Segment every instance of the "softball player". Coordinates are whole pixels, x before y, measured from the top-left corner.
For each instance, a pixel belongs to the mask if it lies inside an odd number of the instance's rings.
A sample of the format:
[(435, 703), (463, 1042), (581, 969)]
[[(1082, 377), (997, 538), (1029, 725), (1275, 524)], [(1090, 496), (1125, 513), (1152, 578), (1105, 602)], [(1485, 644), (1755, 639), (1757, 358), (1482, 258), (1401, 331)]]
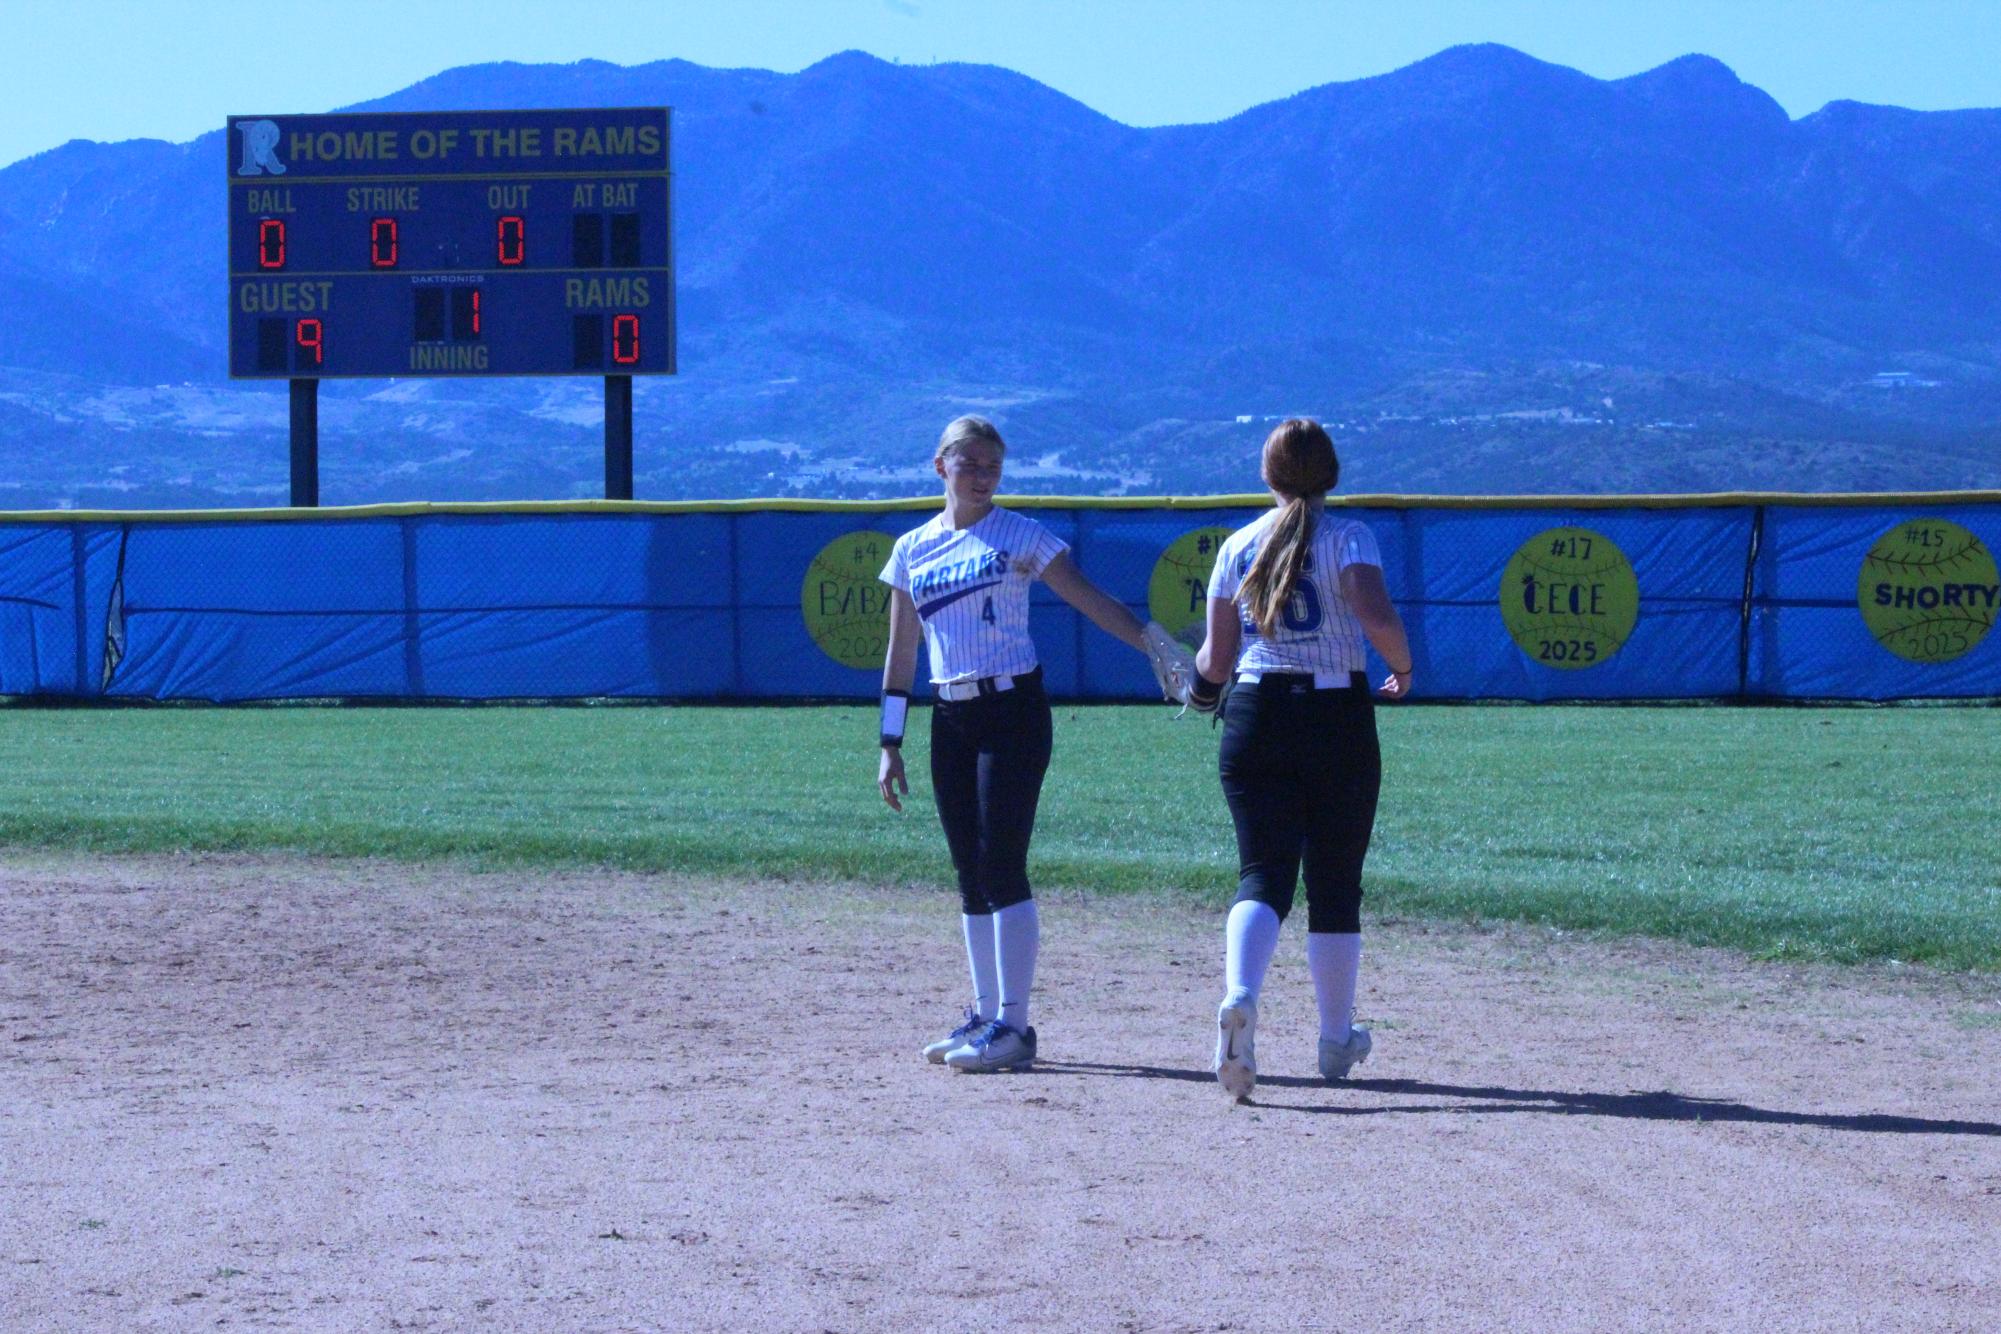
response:
[(931, 716), (930, 768), (935, 798), (957, 876), (974, 1000), (962, 1024), (923, 1050), (927, 1059), (967, 1071), (989, 1071), (1028, 1064), (1037, 1052), (1028, 1006), (1039, 942), (1039, 921), (1026, 872), (1027, 850), (1052, 743), (1051, 714), (1029, 625), (1029, 586), (1038, 577), (1108, 634), (1147, 652), (1147, 627), (1078, 571), (1064, 543), (1033, 519), (994, 507), (1005, 447), (994, 426), (970, 415), (948, 424), (935, 450), (934, 467), (944, 483), (945, 507), (937, 517), (898, 539), (879, 578), (892, 586), (890, 632), (883, 681), (879, 793), (896, 812), (909, 790), (901, 751), (920, 629), (926, 640), (937, 701)]
[(1371, 1052), (1371, 1035), (1351, 1022), (1360, 956), (1360, 873), (1370, 838), (1380, 785), (1380, 753), (1366, 676), (1365, 637), (1392, 668), (1379, 693), (1394, 700), (1409, 693), (1413, 663), (1404, 627), (1386, 592), (1377, 542), (1364, 523), (1326, 515), (1323, 500), (1339, 479), (1332, 441), (1316, 422), (1293, 418), (1276, 427), (1263, 446), (1262, 474), (1277, 506), (1230, 536), (1220, 548), (1209, 586), (1206, 641), (1197, 656), (1192, 705), (1213, 711), (1231, 674), (1237, 683), (1222, 706), (1221, 783), (1236, 828), (1241, 884), (1226, 924), (1226, 994), (1219, 1009), (1215, 1072), (1225, 1090), (1241, 1099), (1255, 1084), (1254, 1036), (1258, 996), (1303, 865), (1308, 913), (1307, 951), (1320, 1017), (1319, 1069), (1326, 1079), (1342, 1079)]

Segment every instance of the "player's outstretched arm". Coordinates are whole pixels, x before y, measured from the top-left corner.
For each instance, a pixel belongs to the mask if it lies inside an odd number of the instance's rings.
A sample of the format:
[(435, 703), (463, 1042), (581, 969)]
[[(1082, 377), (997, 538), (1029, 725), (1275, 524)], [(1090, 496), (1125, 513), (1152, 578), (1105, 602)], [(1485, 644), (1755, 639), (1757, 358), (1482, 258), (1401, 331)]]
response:
[(881, 740), (878, 780), (879, 793), (893, 811), (902, 811), (901, 799), (909, 790), (902, 754), (902, 743), (922, 624), (910, 594), (902, 588), (891, 588), (890, 625), (883, 678)]
[(1101, 590), (1084, 575), (1067, 552), (1061, 552), (1042, 569), (1041, 577), (1059, 596), (1107, 633), (1141, 652), (1147, 652), (1143, 624), (1129, 609)]
[(1379, 693), (1389, 699), (1401, 698), (1409, 693), (1414, 663), (1405, 628), (1388, 594), (1381, 568), (1367, 564), (1350, 564), (1341, 570), (1340, 579), (1343, 596), (1355, 613), (1368, 639), (1391, 669), (1391, 675), (1379, 686)]

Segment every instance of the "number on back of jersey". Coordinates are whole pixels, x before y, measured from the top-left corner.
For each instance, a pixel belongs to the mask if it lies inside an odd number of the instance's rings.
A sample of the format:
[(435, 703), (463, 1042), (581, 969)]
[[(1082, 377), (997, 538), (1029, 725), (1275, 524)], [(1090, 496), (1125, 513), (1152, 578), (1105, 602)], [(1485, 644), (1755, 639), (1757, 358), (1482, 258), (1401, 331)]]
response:
[(1282, 620), (1286, 628), (1297, 633), (1306, 634), (1318, 629), (1324, 617), (1319, 597), (1313, 585), (1303, 579), (1296, 585), (1294, 594), (1288, 601), (1283, 611)]

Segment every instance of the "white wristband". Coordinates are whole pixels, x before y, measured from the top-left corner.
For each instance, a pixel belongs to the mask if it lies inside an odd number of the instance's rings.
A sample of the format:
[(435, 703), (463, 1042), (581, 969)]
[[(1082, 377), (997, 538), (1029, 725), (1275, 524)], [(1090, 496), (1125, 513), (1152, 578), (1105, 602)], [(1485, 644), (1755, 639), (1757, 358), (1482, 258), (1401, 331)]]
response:
[(884, 690), (881, 702), (881, 744), (886, 747), (901, 745), (905, 734), (909, 699), (908, 690)]

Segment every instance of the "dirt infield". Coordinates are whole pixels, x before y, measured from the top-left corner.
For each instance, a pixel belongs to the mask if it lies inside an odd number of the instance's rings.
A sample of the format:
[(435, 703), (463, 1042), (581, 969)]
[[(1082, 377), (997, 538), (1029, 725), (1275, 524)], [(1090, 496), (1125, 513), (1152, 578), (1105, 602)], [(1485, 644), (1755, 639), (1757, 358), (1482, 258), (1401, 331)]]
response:
[(258, 858), (93, 859), (0, 854), (0, 1320), (8, 1329), (324, 1329), (1441, 1328), (2001, 1328), (2001, 1021), (1996, 978), (1772, 966), (1669, 947), (1568, 940), (1549, 933), (1371, 922), (1361, 1001), (1377, 1050), (1351, 1085), (1329, 1088), (1312, 1075), (1313, 1011), (1295, 922), (1265, 993), (1257, 1102), (1231, 1106), (1206, 1070), (1220, 946), (1219, 914), (1160, 902), (1045, 896), (1040, 1068), (1017, 1076), (956, 1076), (915, 1056), (964, 990), (952, 899), (932, 892), (588, 874), (494, 873)]

